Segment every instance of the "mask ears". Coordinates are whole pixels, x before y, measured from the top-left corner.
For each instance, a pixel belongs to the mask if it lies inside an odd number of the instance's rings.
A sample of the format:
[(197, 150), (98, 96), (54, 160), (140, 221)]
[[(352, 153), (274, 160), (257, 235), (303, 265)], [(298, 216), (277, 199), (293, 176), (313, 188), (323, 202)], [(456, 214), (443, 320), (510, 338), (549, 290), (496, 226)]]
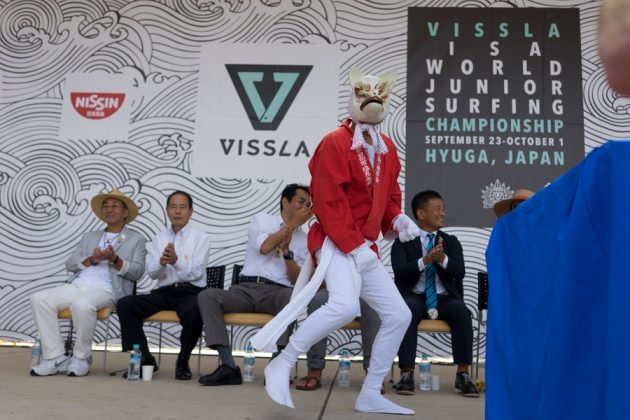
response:
[(354, 67), (350, 70), (349, 75), (349, 77), (350, 85), (354, 87), (355, 83), (360, 79), (364, 77), (364, 76), (360, 69), (355, 67)]
[(390, 93), (396, 81), (397, 77), (396, 71), (395, 70), (391, 70), (379, 76), (381, 80), (381, 82), (380, 83), (387, 95)]

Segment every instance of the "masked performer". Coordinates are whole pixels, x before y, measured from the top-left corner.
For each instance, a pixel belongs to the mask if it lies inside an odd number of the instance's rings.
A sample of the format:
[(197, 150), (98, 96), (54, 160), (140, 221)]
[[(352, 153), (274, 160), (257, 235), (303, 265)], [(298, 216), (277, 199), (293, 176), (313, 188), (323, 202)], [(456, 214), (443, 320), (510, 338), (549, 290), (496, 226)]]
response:
[(401, 414), (415, 414), (412, 410), (401, 407), (388, 400), (380, 394), (381, 384), (391, 365), (410, 320), (410, 313), (380, 259), (375, 243), (381, 231), (388, 240), (398, 236), (404, 243), (418, 236), (419, 230), (414, 222), (401, 212), (401, 193), (397, 180), (400, 169), (400, 164), (393, 142), (379, 131), (388, 107), (388, 98), (395, 80), (395, 72), (390, 72), (380, 77), (364, 75), (356, 68), (350, 71), (351, 90), (349, 109), (353, 118), (347, 120), (338, 128), (325, 136), (318, 146), (309, 164), (311, 175), (312, 210), (318, 220), (311, 228), (308, 235), (308, 248), (317, 263), (317, 269), (307, 285), (303, 286), (313, 272), (309, 264), (305, 264), (295, 287), (292, 300), (283, 311), (253, 338), (252, 342), (258, 349), (273, 350), (275, 341), (286, 326), (296, 318), (317, 290), (325, 277), (329, 298), (326, 304), (311, 314), (294, 333), (285, 349), (265, 369), (266, 389), (270, 397), (278, 403), (293, 408), (289, 385), (290, 372), (300, 353), (306, 352), (311, 345), (352, 320), (359, 313), (359, 297), (363, 298), (378, 314), (382, 322), (374, 343), (369, 370), (355, 405), (356, 411)]

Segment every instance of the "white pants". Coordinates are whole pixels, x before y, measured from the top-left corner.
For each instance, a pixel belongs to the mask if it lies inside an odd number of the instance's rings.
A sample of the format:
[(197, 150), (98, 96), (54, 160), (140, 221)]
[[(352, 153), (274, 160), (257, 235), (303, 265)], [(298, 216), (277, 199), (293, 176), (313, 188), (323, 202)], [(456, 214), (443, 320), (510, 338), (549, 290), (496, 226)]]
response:
[(73, 352), (74, 356), (86, 360), (91, 354), (92, 341), (96, 325), (96, 311), (108, 306), (115, 306), (116, 300), (113, 292), (102, 289), (71, 284), (65, 284), (58, 287), (39, 291), (31, 296), (31, 304), (33, 316), (39, 331), (41, 342), (43, 359), (53, 359), (65, 353), (64, 341), (60, 333), (57, 315), (60, 310), (69, 308), (72, 313), (72, 319), (76, 334), (76, 339)]
[(297, 354), (304, 353), (315, 343), (325, 337), (332, 331), (341, 327), (354, 319), (359, 311), (359, 297), (363, 298), (377, 313), (382, 321), (374, 342), (368, 374), (363, 384), (363, 388), (379, 390), (384, 379), (399, 348), (402, 339), (411, 321), (411, 313), (394, 284), (392, 279), (382, 264), (373, 270), (362, 274), (359, 285), (353, 279), (353, 258), (335, 248), (330, 265), (326, 274), (326, 285), (329, 295), (327, 303), (311, 314), (290, 337), (290, 345)]

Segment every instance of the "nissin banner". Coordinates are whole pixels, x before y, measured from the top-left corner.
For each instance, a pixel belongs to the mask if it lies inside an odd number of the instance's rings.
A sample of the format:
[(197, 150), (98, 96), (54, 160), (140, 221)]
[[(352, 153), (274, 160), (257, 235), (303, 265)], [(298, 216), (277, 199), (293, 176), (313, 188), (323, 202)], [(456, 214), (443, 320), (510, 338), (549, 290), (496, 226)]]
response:
[(406, 164), (406, 203), (420, 190), (435, 189), (443, 195), (448, 207), (448, 225), (486, 227), (494, 225), (495, 217), (492, 208), (495, 202), (510, 197), (514, 189), (525, 188), (536, 191), (565, 172), (583, 158), (584, 150), (579, 15), (579, 9), (410, 8), (408, 16), (407, 125)]
[(200, 70), (196, 136), (192, 161), (192, 174), (199, 177), (217, 177), (267, 179), (278, 178), (307, 183), (310, 179), (307, 164), (322, 137), (337, 126), (338, 81), (339, 61), (336, 47), (331, 45), (245, 44), (207, 44), (202, 49)]
[(67, 76), (63, 88), (63, 101), (62, 116), (59, 136), (61, 140), (80, 140), (128, 141), (131, 110), (135, 95), (129, 77), (121, 74), (72, 73)]

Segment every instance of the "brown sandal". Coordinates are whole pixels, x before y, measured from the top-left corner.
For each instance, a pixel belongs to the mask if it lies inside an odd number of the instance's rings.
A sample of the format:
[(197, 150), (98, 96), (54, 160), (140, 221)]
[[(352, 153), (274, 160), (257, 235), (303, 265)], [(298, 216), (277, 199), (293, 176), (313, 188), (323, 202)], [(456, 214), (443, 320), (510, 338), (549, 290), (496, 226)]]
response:
[[(313, 391), (318, 389), (321, 388), (321, 383), (320, 379), (314, 376), (304, 376), (306, 377), (301, 378), (296, 385), (296, 390), (309, 391)], [(309, 385), (312, 381), (316, 381), (314, 385), (310, 386)]]

